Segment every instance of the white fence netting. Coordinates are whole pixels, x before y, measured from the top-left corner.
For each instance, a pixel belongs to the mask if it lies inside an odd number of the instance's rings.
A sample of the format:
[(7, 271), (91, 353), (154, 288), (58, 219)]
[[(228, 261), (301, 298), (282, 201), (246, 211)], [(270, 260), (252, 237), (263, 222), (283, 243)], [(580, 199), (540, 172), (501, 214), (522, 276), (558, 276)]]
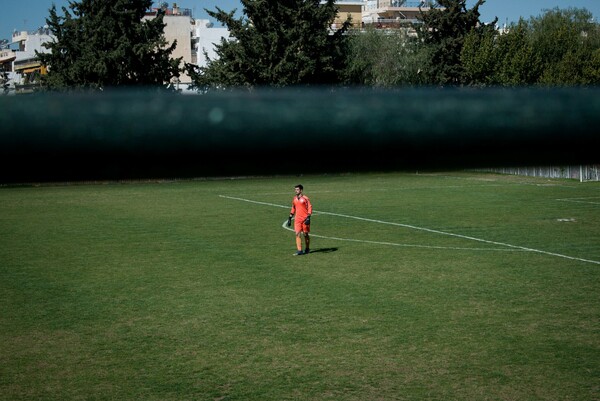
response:
[(600, 165), (580, 165), (576, 166), (557, 166), (535, 167), (494, 168), (484, 169), (478, 171), (492, 172), (504, 174), (518, 175), (548, 178), (558, 178), (575, 179), (581, 182), (588, 181), (600, 181)]

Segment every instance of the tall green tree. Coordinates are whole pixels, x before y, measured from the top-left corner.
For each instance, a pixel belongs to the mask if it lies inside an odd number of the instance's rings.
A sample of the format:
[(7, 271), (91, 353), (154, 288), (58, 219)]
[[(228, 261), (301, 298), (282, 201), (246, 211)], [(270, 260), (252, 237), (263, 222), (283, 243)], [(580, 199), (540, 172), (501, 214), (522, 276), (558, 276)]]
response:
[(351, 22), (347, 21), (335, 33), (330, 29), (338, 11), (334, 0), (323, 2), (319, 0), (241, 0), (243, 7), (243, 17), (235, 18), (235, 11), (226, 12), (217, 7), (215, 11), (206, 10), (208, 14), (226, 26), (230, 33), (231, 39), (227, 40), (223, 39), (216, 47), (217, 58), (208, 61), (207, 66), (202, 68), (188, 66), (196, 87), (203, 89), (218, 87), (244, 87), (334, 84), (342, 81), (344, 67), (346, 38), (345, 34)]
[(368, 28), (363, 30), (350, 32), (348, 45), (346, 75), (347, 84), (382, 87), (399, 86), (413, 86), (426, 84), (423, 68), (430, 56), (427, 45), (407, 34), (406, 30), (396, 30), (390, 31)]
[(502, 34), (495, 29), (488, 29), (481, 32), (473, 30), (466, 36), (461, 56), (461, 60), (465, 74), (465, 83), (474, 86), (519, 86), (535, 84), (539, 78), (542, 67), (539, 55), (534, 51), (531, 38), (531, 33), (527, 23), (521, 19), (518, 23), (511, 26), (508, 32)]
[(490, 85), (513, 86), (536, 85), (555, 86), (600, 85), (600, 26), (594, 22), (590, 13), (584, 9), (569, 9), (563, 10), (557, 9), (547, 10), (541, 15), (509, 25), (507, 32), (500, 34), (495, 31), (486, 32), (483, 36), (473, 30), (467, 35), (461, 56), (461, 61), (465, 70), (465, 75), (470, 85)]
[(49, 72), (43, 83), (50, 89), (100, 89), (119, 86), (165, 86), (180, 73), (180, 59), (172, 59), (171, 54), (177, 43), (168, 45), (164, 37), (163, 11), (159, 11), (156, 18), (143, 19), (153, 0), (82, 0), (70, 2), (68, 9), (62, 6), (63, 16), (58, 14), (55, 5), (49, 10), (50, 14), (47, 23), (56, 40), (45, 45), (51, 52), (38, 55), (44, 65), (48, 66)]
[(471, 30), (465, 37), (460, 57), (461, 64), (463, 69), (463, 83), (475, 86), (487, 86), (496, 84), (496, 72), (499, 67), (499, 54), (497, 50), (498, 32), (494, 29), (489, 29), (483, 32), (475, 30)]
[(498, 63), (494, 72), (494, 84), (502, 86), (528, 86), (535, 85), (538, 81), (543, 68), (542, 58), (539, 53), (535, 51), (533, 43), (531, 39), (531, 31), (525, 21), (521, 19), (517, 24), (513, 24), (507, 33), (498, 36), (496, 51)]
[[(461, 60), (461, 54), (466, 36), (474, 30), (478, 33), (490, 28), (479, 22), (479, 7), (484, 4), (486, 0), (478, 0), (472, 8), (468, 9), (466, 5), (467, 0), (436, 0), (439, 6), (419, 16), (423, 23), (419, 30), (419, 34), (424, 43), (430, 45), (432, 49), (431, 57), (424, 70), (428, 74), (430, 83), (436, 85), (461, 85), (465, 83), (465, 72)], [(495, 20), (490, 26), (495, 26)]]
[(543, 62), (543, 71), (539, 79), (539, 83), (545, 85), (579, 85), (600, 84), (599, 81), (592, 79), (600, 67), (594, 54), (600, 49), (600, 35), (598, 24), (594, 22), (592, 14), (585, 9), (572, 8), (566, 9), (555, 9), (547, 10), (542, 16), (529, 20), (532, 34), (532, 46)]

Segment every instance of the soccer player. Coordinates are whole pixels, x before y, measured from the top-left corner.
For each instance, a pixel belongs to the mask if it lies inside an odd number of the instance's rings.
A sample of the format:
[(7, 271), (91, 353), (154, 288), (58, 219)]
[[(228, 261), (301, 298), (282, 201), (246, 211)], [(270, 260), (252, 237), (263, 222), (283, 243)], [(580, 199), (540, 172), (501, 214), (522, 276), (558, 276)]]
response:
[[(296, 241), (297, 251), (294, 256), (308, 254), (310, 251), (310, 239), (309, 235), (310, 229), (310, 220), (312, 212), (312, 205), (308, 197), (303, 194), (303, 186), (299, 184), (295, 186), (295, 195), (293, 199), (292, 206), (288, 219), (287, 226), (291, 227), (291, 220), (295, 214), (294, 229), (296, 236)], [(302, 250), (302, 236), (304, 237), (305, 247), (304, 253)]]

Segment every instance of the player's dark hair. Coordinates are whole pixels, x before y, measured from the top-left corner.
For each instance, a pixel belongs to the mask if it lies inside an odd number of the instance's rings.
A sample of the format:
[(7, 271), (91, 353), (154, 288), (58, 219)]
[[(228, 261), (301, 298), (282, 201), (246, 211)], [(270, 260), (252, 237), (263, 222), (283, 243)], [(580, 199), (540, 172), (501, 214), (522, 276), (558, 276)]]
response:
[(303, 190), (303, 185), (301, 184), (299, 184), (294, 187), (296, 188), (300, 188), (298, 189)]

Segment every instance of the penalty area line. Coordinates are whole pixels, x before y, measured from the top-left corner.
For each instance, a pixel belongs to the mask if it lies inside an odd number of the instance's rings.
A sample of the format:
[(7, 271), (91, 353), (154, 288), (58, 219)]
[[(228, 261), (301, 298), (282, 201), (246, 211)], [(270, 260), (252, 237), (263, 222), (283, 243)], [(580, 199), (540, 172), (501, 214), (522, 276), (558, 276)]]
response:
[[(600, 261), (591, 260), (587, 259), (574, 257), (557, 253), (505, 243), (477, 238), (460, 234), (451, 233), (422, 227), (399, 223), (389, 222), (381, 220), (367, 218), (336, 213), (321, 211), (314, 211), (313, 214), (321, 214), (375, 223), (380, 224), (389, 225), (407, 228), (415, 230), (428, 232), (440, 235), (449, 236), (503, 247), (546, 255), (565, 259), (600, 265)], [(288, 206), (265, 202), (255, 201), (247, 199), (227, 196), (223, 195), (219, 195), (220, 197), (233, 200), (262, 205), (281, 208), (288, 208)], [(364, 241), (362, 240), (351, 240), (354, 241)], [(316, 235), (310, 234), (316, 237)]]

